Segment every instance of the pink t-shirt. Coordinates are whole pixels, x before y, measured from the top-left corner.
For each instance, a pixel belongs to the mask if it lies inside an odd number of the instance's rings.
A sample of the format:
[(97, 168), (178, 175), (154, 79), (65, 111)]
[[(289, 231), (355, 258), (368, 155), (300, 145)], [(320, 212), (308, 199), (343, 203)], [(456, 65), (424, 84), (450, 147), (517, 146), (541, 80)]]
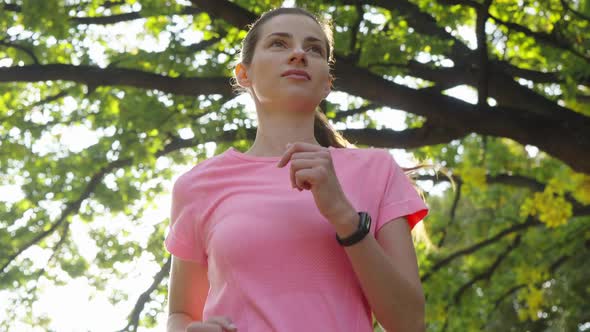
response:
[[(366, 332), (373, 331), (371, 311), (345, 250), (337, 243), (333, 226), (319, 213), (311, 192), (307, 190), (299, 191), (291, 187), (289, 174), (290, 162), (282, 169), (275, 166), (281, 157), (261, 157), (246, 155), (230, 147), (223, 153), (203, 161), (181, 176), (174, 184), (170, 231), (165, 240), (166, 247), (170, 253), (182, 259), (198, 262), (207, 266), (210, 286), (203, 313), (203, 318), (221, 315), (230, 317), (240, 332), (288, 331), (337, 331)], [(333, 148), (329, 147), (337, 177), (344, 192), (357, 211), (368, 211), (373, 220), (371, 231), (372, 237), (388, 221), (405, 216), (411, 228), (428, 214), (428, 209), (390, 153), (384, 149)]]

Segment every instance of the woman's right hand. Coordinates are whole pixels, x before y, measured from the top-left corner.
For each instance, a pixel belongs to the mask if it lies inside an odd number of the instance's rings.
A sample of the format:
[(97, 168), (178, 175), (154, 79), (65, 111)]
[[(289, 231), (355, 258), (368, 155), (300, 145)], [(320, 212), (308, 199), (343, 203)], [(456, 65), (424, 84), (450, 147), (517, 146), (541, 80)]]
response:
[(236, 332), (237, 328), (233, 325), (231, 320), (225, 316), (214, 316), (209, 318), (205, 322), (196, 321), (189, 324), (184, 332)]

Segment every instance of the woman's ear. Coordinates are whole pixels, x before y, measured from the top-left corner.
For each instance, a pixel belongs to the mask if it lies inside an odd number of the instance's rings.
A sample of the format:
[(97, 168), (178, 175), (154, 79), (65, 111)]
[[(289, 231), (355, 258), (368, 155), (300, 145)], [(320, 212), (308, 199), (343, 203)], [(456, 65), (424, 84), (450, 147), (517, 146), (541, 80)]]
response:
[(248, 75), (246, 66), (242, 63), (238, 63), (235, 68), (234, 72), (237, 82), (240, 86), (245, 88), (250, 87), (251, 84)]

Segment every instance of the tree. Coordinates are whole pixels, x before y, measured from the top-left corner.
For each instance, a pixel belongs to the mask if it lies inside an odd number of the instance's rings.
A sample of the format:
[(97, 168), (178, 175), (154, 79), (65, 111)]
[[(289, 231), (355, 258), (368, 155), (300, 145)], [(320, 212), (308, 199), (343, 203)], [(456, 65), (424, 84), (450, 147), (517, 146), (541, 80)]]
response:
[[(334, 19), (336, 46), (335, 89), (351, 96), (341, 103), (325, 102), (324, 111), (333, 124), (343, 126), (350, 120), (364, 123), (363, 129), (344, 129), (340, 132), (359, 147), (399, 148), (448, 169), (457, 186), (438, 196), (425, 194), (432, 212), (423, 224), (431, 240), (416, 242), (427, 299), (427, 318), (430, 331), (476, 330), (519, 331), (576, 330), (589, 320), (587, 257), (590, 246), (590, 65), (589, 3), (558, 0), (536, 2), (455, 0), (345, 1), (296, 3)], [(15, 306), (32, 307), (40, 280), (58, 284), (84, 275), (95, 288), (103, 291), (109, 279), (125, 277), (117, 268), (146, 256), (161, 268), (129, 314), (128, 331), (155, 324), (155, 315), (164, 309), (169, 258), (162, 244), (168, 220), (155, 220), (148, 241), (131, 240), (130, 234), (113, 232), (113, 225), (98, 226), (97, 217), (120, 217), (130, 227), (135, 227), (174, 175), (170, 166), (206, 159), (206, 142), (217, 142), (216, 154), (231, 146), (243, 150), (255, 136), (255, 124), (243, 105), (236, 103), (229, 82), (231, 66), (247, 26), (262, 12), (283, 3), (275, 0), (189, 1), (121, 0), (110, 1), (4, 0), (0, 9), (0, 86), (1, 184), (19, 187), (23, 194), (0, 204), (0, 288), (13, 294), (15, 301), (6, 313), (5, 328), (10, 325)], [(125, 30), (138, 22), (143, 25), (137, 39), (158, 44), (153, 51), (124, 45), (118, 36), (100, 34), (100, 27), (115, 25)], [(72, 236), (71, 225), (86, 226), (100, 250), (92, 262), (83, 257)], [(60, 134), (82, 127), (95, 135), (95, 143), (76, 150), (61, 142)], [(397, 131), (375, 118), (396, 109), (406, 111), (405, 130)], [(454, 87), (473, 90), (478, 99), (473, 104), (451, 96)], [(43, 267), (35, 266), (25, 253), (38, 249), (50, 253)], [(428, 172), (419, 172), (418, 180), (437, 183), (447, 180)], [(48, 326), (46, 317), (28, 317), (31, 325)], [(115, 303), (125, 295), (112, 294)]]

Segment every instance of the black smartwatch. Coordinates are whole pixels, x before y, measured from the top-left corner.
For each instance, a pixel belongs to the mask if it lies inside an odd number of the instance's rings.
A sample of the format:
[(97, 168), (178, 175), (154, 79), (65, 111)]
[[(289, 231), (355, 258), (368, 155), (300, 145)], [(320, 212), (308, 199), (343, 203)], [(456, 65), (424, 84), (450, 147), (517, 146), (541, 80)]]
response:
[(336, 238), (339, 244), (343, 246), (350, 246), (360, 241), (369, 233), (371, 224), (371, 219), (370, 215), (366, 212), (358, 212), (359, 217), (360, 219), (359, 223), (358, 228), (355, 233), (343, 239), (341, 239), (336, 233)]

